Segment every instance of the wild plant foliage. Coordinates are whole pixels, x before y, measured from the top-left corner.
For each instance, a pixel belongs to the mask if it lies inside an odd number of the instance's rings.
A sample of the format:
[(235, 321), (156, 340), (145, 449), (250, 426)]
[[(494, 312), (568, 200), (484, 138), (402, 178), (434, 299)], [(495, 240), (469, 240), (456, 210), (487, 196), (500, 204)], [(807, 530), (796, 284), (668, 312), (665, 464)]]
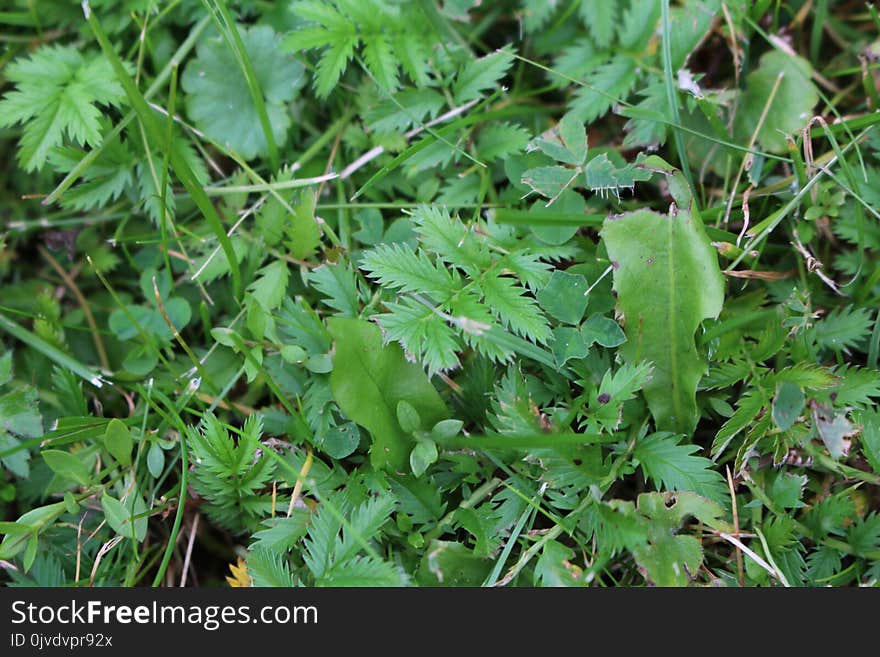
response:
[(341, 0), (40, 3), (9, 0), (0, 15), (0, 178), (0, 583), (16, 586), (252, 585), (257, 586), (864, 586), (880, 579), (880, 322), (880, 140), (878, 136), (877, 11), (844, 3), (713, 0), (444, 1)]

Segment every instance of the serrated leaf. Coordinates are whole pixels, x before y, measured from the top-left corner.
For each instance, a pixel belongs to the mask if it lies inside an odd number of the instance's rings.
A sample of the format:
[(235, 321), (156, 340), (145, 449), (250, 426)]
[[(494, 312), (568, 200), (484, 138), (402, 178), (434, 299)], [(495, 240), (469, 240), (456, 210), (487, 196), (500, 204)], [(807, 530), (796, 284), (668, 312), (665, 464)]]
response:
[(581, 174), (581, 170), (558, 166), (543, 166), (530, 169), (523, 172), (521, 182), (543, 196), (551, 199), (551, 203), (570, 187)]
[(589, 29), (592, 39), (599, 48), (607, 48), (614, 38), (619, 8), (617, 0), (580, 0), (579, 7), (579, 14), (584, 25)]
[(477, 139), (476, 147), (478, 155), (487, 162), (506, 157), (511, 154), (521, 152), (529, 142), (529, 133), (522, 127), (503, 122), (490, 124), (481, 130)]
[(876, 550), (880, 545), (880, 514), (873, 512), (866, 516), (860, 521), (851, 525), (847, 532), (847, 541), (853, 548), (857, 554), (864, 554)]
[[(279, 551), (256, 547), (248, 553), (247, 562), (247, 574), (250, 580), (250, 586), (257, 587), (283, 587), (288, 588), (294, 585), (295, 581), (291, 572), (289, 563)], [(247, 579), (242, 583), (247, 583)]]
[(872, 322), (871, 313), (867, 308), (855, 308), (851, 306), (837, 307), (829, 314), (815, 323), (809, 333), (819, 346), (837, 351), (844, 351), (856, 346), (870, 334)]
[(438, 266), (430, 260), (423, 251), (416, 251), (406, 244), (382, 244), (371, 250), (361, 260), (361, 268), (365, 270), (382, 285), (407, 292), (416, 292), (443, 297), (461, 287), (460, 278), (447, 268)]
[(546, 342), (550, 336), (550, 330), (546, 319), (540, 310), (536, 301), (511, 277), (486, 275), (484, 279), (481, 288), (486, 303), (492, 312), (504, 326), (525, 337), (540, 343)]
[(285, 295), (287, 287), (289, 272), (287, 264), (284, 260), (278, 259), (259, 270), (257, 279), (247, 288), (253, 297), (265, 311), (273, 310), (279, 306)]
[(637, 68), (634, 61), (629, 56), (619, 55), (590, 72), (585, 81), (587, 85), (577, 90), (574, 97), (570, 103), (571, 113), (584, 123), (590, 124), (608, 112), (611, 107), (626, 97), (634, 86), (637, 78)]
[(366, 113), (365, 119), (370, 128), (380, 134), (390, 134), (396, 132), (403, 132), (427, 119), (432, 119), (436, 117), (445, 102), (441, 94), (432, 89), (408, 89), (395, 94), (394, 101), (386, 100), (380, 103)]
[(840, 406), (870, 407), (876, 403), (875, 399), (880, 398), (880, 371), (874, 369), (845, 365), (836, 369), (835, 374), (839, 379), (839, 384), (831, 390), (830, 394), (834, 394), (834, 404)]
[(378, 34), (365, 42), (363, 53), (365, 64), (380, 88), (387, 92), (393, 93), (399, 85), (397, 63), (391, 43), (386, 35)]
[(513, 56), (507, 50), (498, 50), (483, 57), (469, 62), (460, 70), (452, 89), (453, 96), (457, 106), (482, 97), (484, 91), (497, 86), (502, 78), (513, 63)]
[(459, 366), (458, 353), (461, 349), (461, 344), (456, 334), (443, 317), (436, 313), (433, 308), (410, 298), (402, 298), (401, 303), (387, 304), (390, 313), (379, 315), (377, 318), (386, 335), (387, 340), (400, 342), (407, 354), (411, 354), (426, 366), (429, 374), (452, 369)]
[(629, 6), (624, 12), (622, 20), (618, 23), (618, 37), (620, 44), (624, 50), (645, 50), (660, 18), (661, 12), (661, 2), (657, 0), (630, 0)]
[(708, 458), (694, 455), (701, 450), (698, 446), (690, 444), (681, 444), (683, 437), (668, 433), (662, 432), (650, 435), (638, 441), (633, 454), (638, 461), (646, 478), (652, 481), (657, 487), (661, 486), (668, 490), (693, 491), (714, 500), (723, 500), (726, 492), (722, 476), (711, 469), (714, 465)]
[(806, 505), (801, 500), (804, 488), (808, 479), (806, 475), (796, 475), (784, 472), (780, 472), (774, 479), (768, 491), (769, 496), (779, 508), (800, 508)]
[(6, 67), (5, 77), (16, 84), (16, 89), (6, 94), (0, 102), (0, 127), (8, 127), (21, 122), (25, 127), (19, 144), (18, 158), (23, 168), (28, 172), (43, 169), (52, 148), (61, 145), (64, 135), (79, 145), (97, 146), (101, 141), (99, 105), (119, 107), (125, 95), (106, 59), (92, 55), (87, 56), (74, 46), (47, 45), (42, 47), (26, 58), (18, 58)]
[(673, 207), (667, 216), (647, 210), (639, 210), (605, 220), (601, 234), (611, 261), (618, 308), (624, 318), (627, 341), (619, 350), (628, 361), (649, 360), (654, 364), (654, 375), (643, 391), (659, 430), (669, 429), (691, 435), (699, 418), (695, 396), (698, 382), (707, 370), (707, 360), (695, 343), (695, 333), (704, 319), (717, 318), (724, 300), (724, 281), (718, 266), (717, 256), (706, 235), (695, 204), (688, 196), (679, 199), (680, 208)]
[(369, 557), (361, 556), (334, 566), (321, 578), (316, 583), (321, 586), (348, 587), (400, 587), (407, 581), (401, 572), (392, 564)]
[(308, 283), (314, 287), (327, 297), (321, 301), (328, 306), (338, 311), (337, 314), (348, 317), (355, 317), (358, 313), (358, 299), (357, 286), (353, 270), (348, 263), (341, 262), (334, 264), (324, 264), (311, 271), (308, 276)]
[(570, 562), (575, 554), (570, 548), (554, 540), (546, 543), (535, 566), (535, 584), (539, 586), (551, 587), (574, 586), (578, 585), (581, 573), (579, 568)]
[(724, 451), (733, 439), (738, 434), (754, 421), (765, 404), (765, 399), (759, 390), (751, 389), (741, 396), (737, 403), (737, 408), (734, 414), (724, 424), (718, 432), (711, 448), (711, 456), (716, 459), (720, 453)]

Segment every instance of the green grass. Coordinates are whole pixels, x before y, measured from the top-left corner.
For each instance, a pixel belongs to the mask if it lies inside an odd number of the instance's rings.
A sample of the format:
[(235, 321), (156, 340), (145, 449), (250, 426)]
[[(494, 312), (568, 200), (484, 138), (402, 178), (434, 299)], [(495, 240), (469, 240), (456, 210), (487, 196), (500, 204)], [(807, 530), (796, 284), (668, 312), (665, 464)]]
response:
[(864, 59), (878, 38), (878, 12), (835, 1), (606, 0), (598, 17), (595, 3), (510, 0), (494, 3), (293, 2), (283, 11), (271, 3), (179, 2), (133, 10), (72, 4), (38, 19), (27, 0), (13, 0), (0, 21), (0, 413), (0, 586), (144, 586), (410, 586), (876, 586), (880, 580), (880, 258), (880, 147), (876, 64)]

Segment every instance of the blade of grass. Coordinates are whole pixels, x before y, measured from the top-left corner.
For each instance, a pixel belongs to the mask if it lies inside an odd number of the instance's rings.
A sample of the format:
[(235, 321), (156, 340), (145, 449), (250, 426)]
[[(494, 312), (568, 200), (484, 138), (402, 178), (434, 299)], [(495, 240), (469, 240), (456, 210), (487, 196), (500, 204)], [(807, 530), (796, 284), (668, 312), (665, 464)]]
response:
[[(760, 243), (795, 209), (806, 194), (825, 176), (827, 171), (837, 162), (839, 155), (831, 158), (826, 166), (819, 170), (785, 206), (772, 214), (750, 230), (752, 237), (748, 243), (743, 248), (743, 252), (728, 266), (728, 271), (734, 270), (750, 252)], [(856, 140), (851, 142), (839, 152), (844, 156), (854, 145), (866, 135), (869, 129), (866, 129), (857, 136)]]
[[(251, 61), (243, 42), (236, 23), (228, 8), (225, 0), (202, 0), (202, 4), (208, 9), (214, 19), (215, 23), (232, 51), (242, 70), (263, 132), (267, 143), (270, 164), (273, 171), (277, 171), (280, 165), (279, 153), (264, 100), (264, 96)], [(217, 11), (212, 11), (212, 3)]]
[[(679, 101), (672, 64), (671, 47), (671, 27), (669, 15), (669, 0), (662, 0), (662, 41), (664, 76), (666, 95), (672, 122), (677, 125), (681, 123), (679, 112)], [(687, 154), (681, 132), (678, 128), (672, 127), (681, 170), (693, 195), (695, 190)]]
[[(240, 267), (230, 240), (225, 231), (216, 210), (190, 167), (184, 154), (175, 141), (169, 154), (169, 162), (176, 175), (189, 193), (216, 236), (228, 260), (233, 280), (233, 290), (235, 297), (240, 299), (242, 295), (242, 277)], [(139, 119), (153, 142), (162, 143), (162, 131), (157, 118), (129, 75), (94, 13), (86, 0), (83, 4), (84, 13), (95, 37), (123, 87)]]
[(146, 400), (158, 412), (164, 416), (169, 417), (177, 427), (179, 435), (181, 466), (181, 470), (177, 508), (170, 535), (164, 552), (163, 557), (152, 584), (154, 588), (160, 585), (170, 562), (176, 543), (182, 522), (187, 494), (187, 484), (189, 467), (188, 460), (188, 450), (186, 442), (186, 427), (176, 410), (174, 405), (169, 398), (157, 389), (154, 394), (165, 406), (170, 414), (166, 415), (150, 397)]
[(0, 313), (0, 328), (38, 352), (42, 354), (61, 367), (69, 370), (97, 388), (101, 388), (106, 382), (99, 374), (77, 360), (35, 334), (27, 330)]

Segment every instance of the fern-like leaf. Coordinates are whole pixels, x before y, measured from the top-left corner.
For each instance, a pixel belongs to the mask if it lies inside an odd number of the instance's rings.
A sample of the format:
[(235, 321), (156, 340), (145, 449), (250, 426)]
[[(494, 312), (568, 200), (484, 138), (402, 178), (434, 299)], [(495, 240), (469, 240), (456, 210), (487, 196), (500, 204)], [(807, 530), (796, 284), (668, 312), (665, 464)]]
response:
[(206, 414), (198, 427), (188, 427), (187, 434), (194, 463), (193, 486), (196, 491), (208, 500), (207, 512), (217, 523), (234, 531), (245, 531), (260, 517), (268, 513), (271, 508), (271, 500), (262, 492), (271, 480), (275, 467), (275, 462), (266, 456), (257, 453), (262, 447), (260, 442), (261, 424), (257, 415), (249, 416), (237, 440), (232, 437), (224, 425), (212, 414)]
[(637, 77), (637, 68), (634, 61), (628, 55), (619, 55), (602, 65), (594, 69), (588, 76), (586, 81), (587, 85), (576, 92), (575, 97), (570, 104), (571, 110), (576, 117), (585, 123), (591, 123), (605, 114), (615, 104), (626, 98), (635, 84)]
[(5, 77), (16, 85), (16, 89), (6, 94), (0, 102), (0, 127), (9, 127), (18, 123), (25, 125), (19, 145), (18, 158), (23, 168), (28, 172), (43, 169), (52, 148), (61, 145), (65, 135), (78, 146), (97, 146), (101, 141), (99, 105), (118, 107), (125, 95), (114, 74), (109, 62), (104, 58), (85, 55), (76, 47), (51, 45), (42, 47), (27, 58), (18, 58), (5, 68)]
[(457, 105), (481, 98), (484, 92), (499, 85), (499, 81), (504, 75), (513, 63), (512, 54), (506, 50), (498, 50), (484, 57), (467, 63), (459, 73), (453, 86), (453, 96)]
[(811, 336), (818, 346), (836, 351), (847, 351), (859, 345), (870, 333), (872, 323), (871, 312), (866, 308), (856, 308), (850, 306), (836, 308), (826, 316), (816, 322), (810, 331)]
[(713, 463), (707, 458), (694, 455), (700, 450), (699, 446), (691, 444), (680, 444), (683, 437), (660, 431), (638, 441), (634, 451), (634, 455), (647, 479), (653, 481), (656, 486), (676, 491), (693, 491), (715, 500), (723, 500), (726, 491), (722, 476), (712, 469)]

